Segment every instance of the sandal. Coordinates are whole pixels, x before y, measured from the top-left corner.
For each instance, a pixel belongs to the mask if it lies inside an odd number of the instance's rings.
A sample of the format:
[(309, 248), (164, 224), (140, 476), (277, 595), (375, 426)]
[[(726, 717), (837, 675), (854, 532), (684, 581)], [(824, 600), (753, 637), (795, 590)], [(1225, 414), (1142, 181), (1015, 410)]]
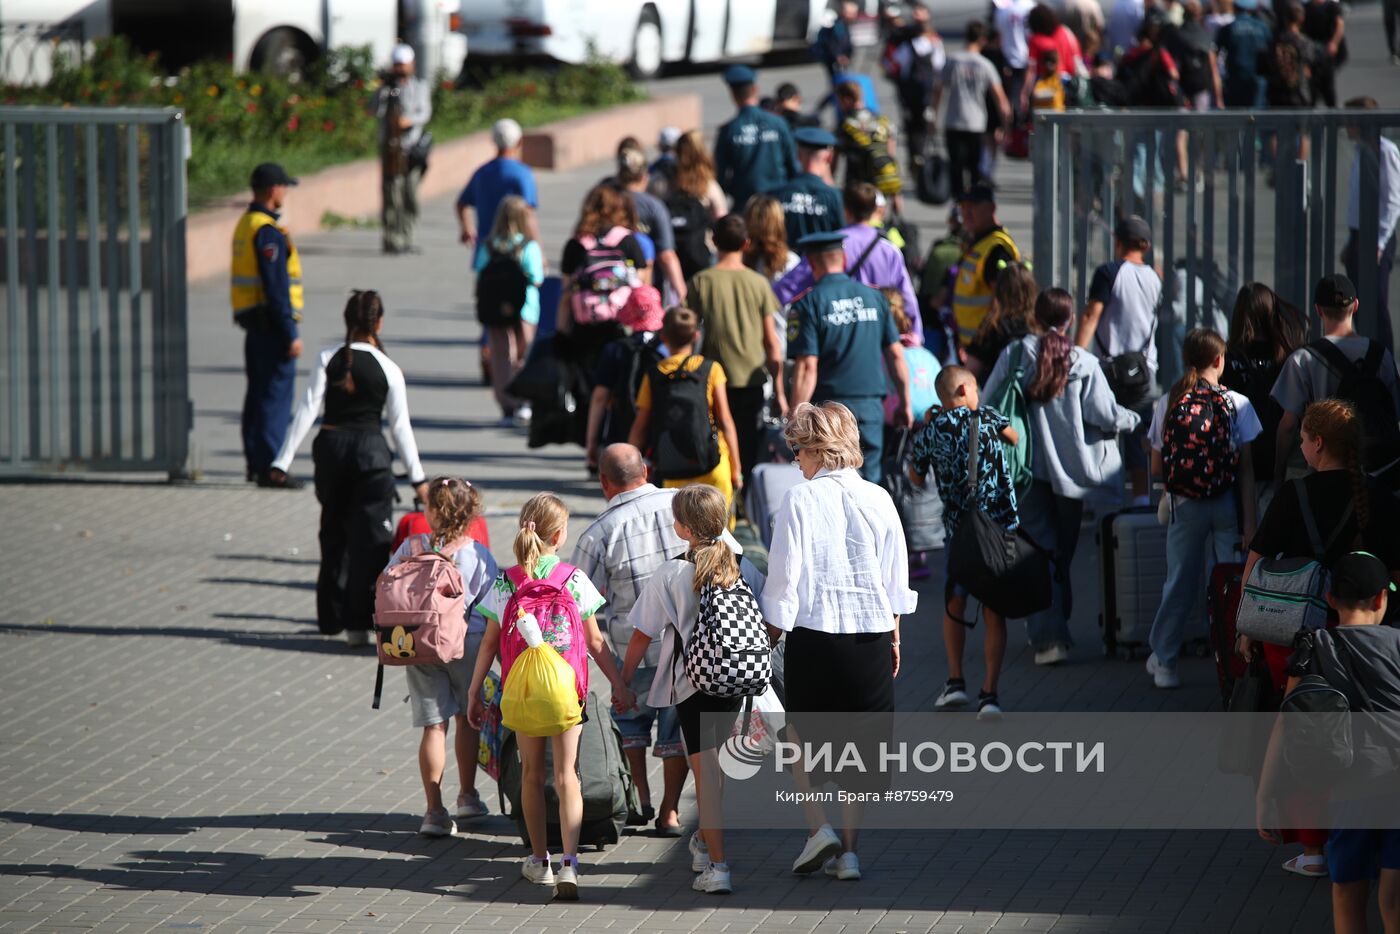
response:
[(1301, 854), (1286, 861), (1281, 865), (1284, 871), (1310, 878), (1323, 878), (1329, 875), (1325, 855), (1312, 856)]

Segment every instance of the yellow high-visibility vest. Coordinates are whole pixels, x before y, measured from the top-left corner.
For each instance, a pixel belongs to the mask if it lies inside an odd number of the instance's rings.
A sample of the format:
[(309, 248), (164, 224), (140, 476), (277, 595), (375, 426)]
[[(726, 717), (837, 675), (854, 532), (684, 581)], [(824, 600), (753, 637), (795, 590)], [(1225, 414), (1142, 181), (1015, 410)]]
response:
[(289, 234), (272, 216), (257, 208), (250, 208), (240, 219), (233, 234), (230, 291), (231, 308), (234, 314), (269, 302), (259, 274), (255, 239), (259, 230), (266, 225), (274, 225), (287, 238), (287, 266), (290, 285), (289, 297), (294, 319), (300, 321), (303, 299), (302, 272), (298, 253)]
[(960, 258), (953, 296), (953, 311), (957, 326), (959, 343), (965, 347), (971, 342), (989, 310), (994, 289), (986, 283), (985, 268), (988, 255), (998, 246), (1006, 248), (1017, 262), (1020, 258), (1019, 250), (1013, 239), (1002, 228), (995, 228), (973, 244)]

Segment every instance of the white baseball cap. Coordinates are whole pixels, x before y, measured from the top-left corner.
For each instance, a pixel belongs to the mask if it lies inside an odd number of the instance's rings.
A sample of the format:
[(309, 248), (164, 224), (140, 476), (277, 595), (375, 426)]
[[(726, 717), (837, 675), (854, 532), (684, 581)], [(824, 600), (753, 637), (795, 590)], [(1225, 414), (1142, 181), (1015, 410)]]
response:
[(498, 149), (511, 149), (519, 144), (523, 135), (522, 127), (515, 120), (508, 118), (504, 118), (494, 123), (492, 131), (492, 138)]
[(394, 48), (391, 54), (391, 61), (393, 65), (412, 64), (415, 60), (415, 53), (412, 47), (403, 43), (398, 43)]
[(680, 128), (673, 126), (666, 126), (661, 129), (659, 136), (659, 147), (667, 151), (675, 149), (682, 134)]

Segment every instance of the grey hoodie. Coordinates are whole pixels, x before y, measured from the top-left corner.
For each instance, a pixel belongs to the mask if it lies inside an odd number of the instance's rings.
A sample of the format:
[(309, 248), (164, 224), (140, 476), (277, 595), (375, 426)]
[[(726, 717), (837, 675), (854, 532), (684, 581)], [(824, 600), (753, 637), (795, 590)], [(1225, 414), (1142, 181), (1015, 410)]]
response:
[[(1044, 403), (1030, 402), (1029, 417), (1032, 436), (1032, 476), (1048, 482), (1057, 495), (1080, 500), (1115, 480), (1122, 467), (1117, 435), (1137, 427), (1139, 416), (1117, 404), (1096, 357), (1077, 347), (1073, 347), (1068, 382), (1059, 396)], [(1040, 336), (1029, 335), (1021, 339), (1024, 389), (1029, 387), (1038, 371)], [(1003, 350), (983, 390), (983, 398), (995, 398), (1010, 375), (1010, 355), (1016, 343)]]

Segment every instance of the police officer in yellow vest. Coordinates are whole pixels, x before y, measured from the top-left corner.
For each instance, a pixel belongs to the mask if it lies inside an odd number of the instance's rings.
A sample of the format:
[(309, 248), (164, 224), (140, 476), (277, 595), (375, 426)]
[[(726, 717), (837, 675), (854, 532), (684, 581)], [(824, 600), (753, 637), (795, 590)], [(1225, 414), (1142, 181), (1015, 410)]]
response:
[(971, 186), (959, 200), (959, 210), (964, 227), (969, 233), (970, 244), (959, 259), (952, 301), (953, 311), (957, 327), (959, 346), (965, 348), (972, 340), (989, 311), (996, 280), (1001, 270), (1020, 259), (1019, 249), (1012, 238), (997, 222), (995, 195), (990, 185), (978, 183)]
[(278, 222), (288, 187), (298, 183), (276, 162), (257, 165), (250, 178), (254, 198), (233, 233), (230, 295), (234, 322), (246, 331), (244, 356), (248, 383), (241, 420), (242, 436), (248, 478), (265, 487), (300, 487), (302, 483), (287, 475), (272, 476), (271, 466), (284, 441), (291, 417), (297, 359), (303, 348), (298, 329), (303, 301), (301, 262), (288, 232)]

